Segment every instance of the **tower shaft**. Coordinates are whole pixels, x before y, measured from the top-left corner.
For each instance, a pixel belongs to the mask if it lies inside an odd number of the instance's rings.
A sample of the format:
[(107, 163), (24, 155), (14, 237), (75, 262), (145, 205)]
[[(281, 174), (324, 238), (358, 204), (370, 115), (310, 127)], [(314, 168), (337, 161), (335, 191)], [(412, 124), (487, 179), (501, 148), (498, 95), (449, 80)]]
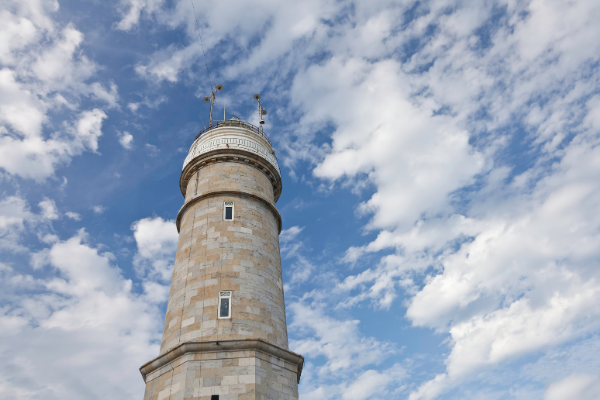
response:
[(182, 399), (214, 400), (217, 395), (223, 400), (259, 399), (264, 400), (271, 398), (290, 400), (298, 398), (297, 386), (303, 363), (302, 356), (289, 351), (278, 235), (281, 230), (281, 218), (274, 204), (281, 193), (281, 179), (277, 162), (268, 139), (257, 129), (240, 121), (226, 121), (224, 125), (209, 130), (196, 139), (186, 159), (179, 184), (186, 201), (177, 216), (179, 239), (159, 357), (139, 368), (146, 382), (145, 400)]

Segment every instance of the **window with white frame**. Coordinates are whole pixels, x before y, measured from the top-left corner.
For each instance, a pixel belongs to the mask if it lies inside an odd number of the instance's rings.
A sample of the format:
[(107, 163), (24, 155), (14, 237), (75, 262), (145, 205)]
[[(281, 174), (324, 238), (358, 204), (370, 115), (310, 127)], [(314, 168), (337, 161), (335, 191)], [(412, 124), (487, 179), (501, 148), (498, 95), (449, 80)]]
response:
[(234, 202), (226, 202), (228, 201), (224, 202), (224, 206), (223, 219), (227, 221), (232, 221), (234, 218)]
[(218, 315), (218, 319), (227, 319), (231, 318), (231, 297), (232, 291), (220, 291), (219, 294)]

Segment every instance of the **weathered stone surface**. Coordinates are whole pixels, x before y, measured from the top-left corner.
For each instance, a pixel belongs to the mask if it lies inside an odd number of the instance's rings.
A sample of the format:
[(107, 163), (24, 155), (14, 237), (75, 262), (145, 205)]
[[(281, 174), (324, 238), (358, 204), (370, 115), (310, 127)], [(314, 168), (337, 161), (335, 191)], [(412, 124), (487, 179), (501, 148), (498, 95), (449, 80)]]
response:
[[(260, 338), (287, 349), (287, 336), (278, 237), (277, 221), (269, 209), (261, 202), (241, 196), (216, 196), (199, 201), (187, 210), (182, 222), (161, 349), (161, 354), (182, 343), (193, 340), (205, 341), (246, 338)], [(217, 319), (218, 291), (232, 291), (232, 319)], [(234, 221), (223, 221), (223, 205), (225, 201), (234, 202)], [(230, 168), (224, 163), (211, 168)]]
[(211, 395), (218, 394), (221, 400), (230, 400), (255, 399), (266, 400), (270, 399), (293, 400), (298, 399), (298, 390), (297, 386), (298, 366), (267, 353), (255, 349), (240, 351), (204, 351), (184, 355), (170, 362), (161, 368), (146, 376), (146, 389), (145, 400), (184, 400), (210, 400)]
[[(209, 153), (217, 162), (209, 162), (200, 157), (187, 157), (181, 180), (185, 201), (178, 217), (179, 238), (160, 352), (164, 357), (159, 357), (141, 368), (147, 384), (144, 400), (209, 399), (212, 394), (219, 394), (221, 400), (263, 399), (298, 399), (297, 384), (303, 361), (290, 362), (259, 350), (229, 351), (220, 352), (203, 350), (176, 356), (174, 350), (189, 342), (211, 342), (260, 339), (286, 352), (288, 344), (279, 242), (278, 238), (281, 227), (280, 217), (274, 205), (281, 188), (279, 171), (267, 168), (260, 158), (260, 153), (232, 158), (228, 156), (218, 157), (221, 151), (225, 155), (232, 150), (228, 147)], [(231, 319), (218, 319), (218, 300), (220, 291), (231, 291)], [(224, 202), (234, 202), (234, 220), (224, 220)], [(238, 136), (246, 134), (253, 139), (254, 132), (238, 132)], [(161, 367), (155, 369), (149, 366), (160, 360)], [(297, 354), (295, 360), (304, 360)], [(194, 145), (198, 148), (198, 139)]]

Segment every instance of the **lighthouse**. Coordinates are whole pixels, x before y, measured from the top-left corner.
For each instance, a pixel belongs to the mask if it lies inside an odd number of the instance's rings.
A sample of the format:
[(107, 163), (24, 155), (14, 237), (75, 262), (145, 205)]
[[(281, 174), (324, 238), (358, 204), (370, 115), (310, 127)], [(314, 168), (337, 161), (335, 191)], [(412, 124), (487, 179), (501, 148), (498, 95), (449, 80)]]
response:
[(287, 332), (279, 238), (283, 221), (275, 205), (282, 192), (281, 172), (271, 142), (262, 129), (264, 111), (258, 95), (260, 122), (258, 127), (235, 118), (221, 121), (212, 121), (213, 91), (209, 125), (198, 133), (183, 164), (179, 185), (184, 201), (176, 219), (179, 236), (160, 352), (159, 356), (140, 367), (140, 371), (146, 384), (144, 400), (232, 400), (271, 399), (290, 400), (298, 398), (298, 386), (304, 360), (302, 356), (289, 350)]

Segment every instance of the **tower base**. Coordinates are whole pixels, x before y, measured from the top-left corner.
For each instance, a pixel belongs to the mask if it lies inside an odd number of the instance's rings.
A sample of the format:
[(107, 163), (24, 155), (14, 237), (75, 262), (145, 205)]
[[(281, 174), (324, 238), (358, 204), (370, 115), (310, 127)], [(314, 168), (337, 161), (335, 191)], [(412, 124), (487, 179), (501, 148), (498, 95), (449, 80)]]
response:
[(302, 356), (274, 345), (262, 340), (253, 340), (244, 339), (206, 342), (187, 342), (176, 347), (142, 366), (140, 371), (146, 383), (144, 400), (213, 400), (217, 394), (220, 400), (297, 400), (299, 382), (304, 360)]

